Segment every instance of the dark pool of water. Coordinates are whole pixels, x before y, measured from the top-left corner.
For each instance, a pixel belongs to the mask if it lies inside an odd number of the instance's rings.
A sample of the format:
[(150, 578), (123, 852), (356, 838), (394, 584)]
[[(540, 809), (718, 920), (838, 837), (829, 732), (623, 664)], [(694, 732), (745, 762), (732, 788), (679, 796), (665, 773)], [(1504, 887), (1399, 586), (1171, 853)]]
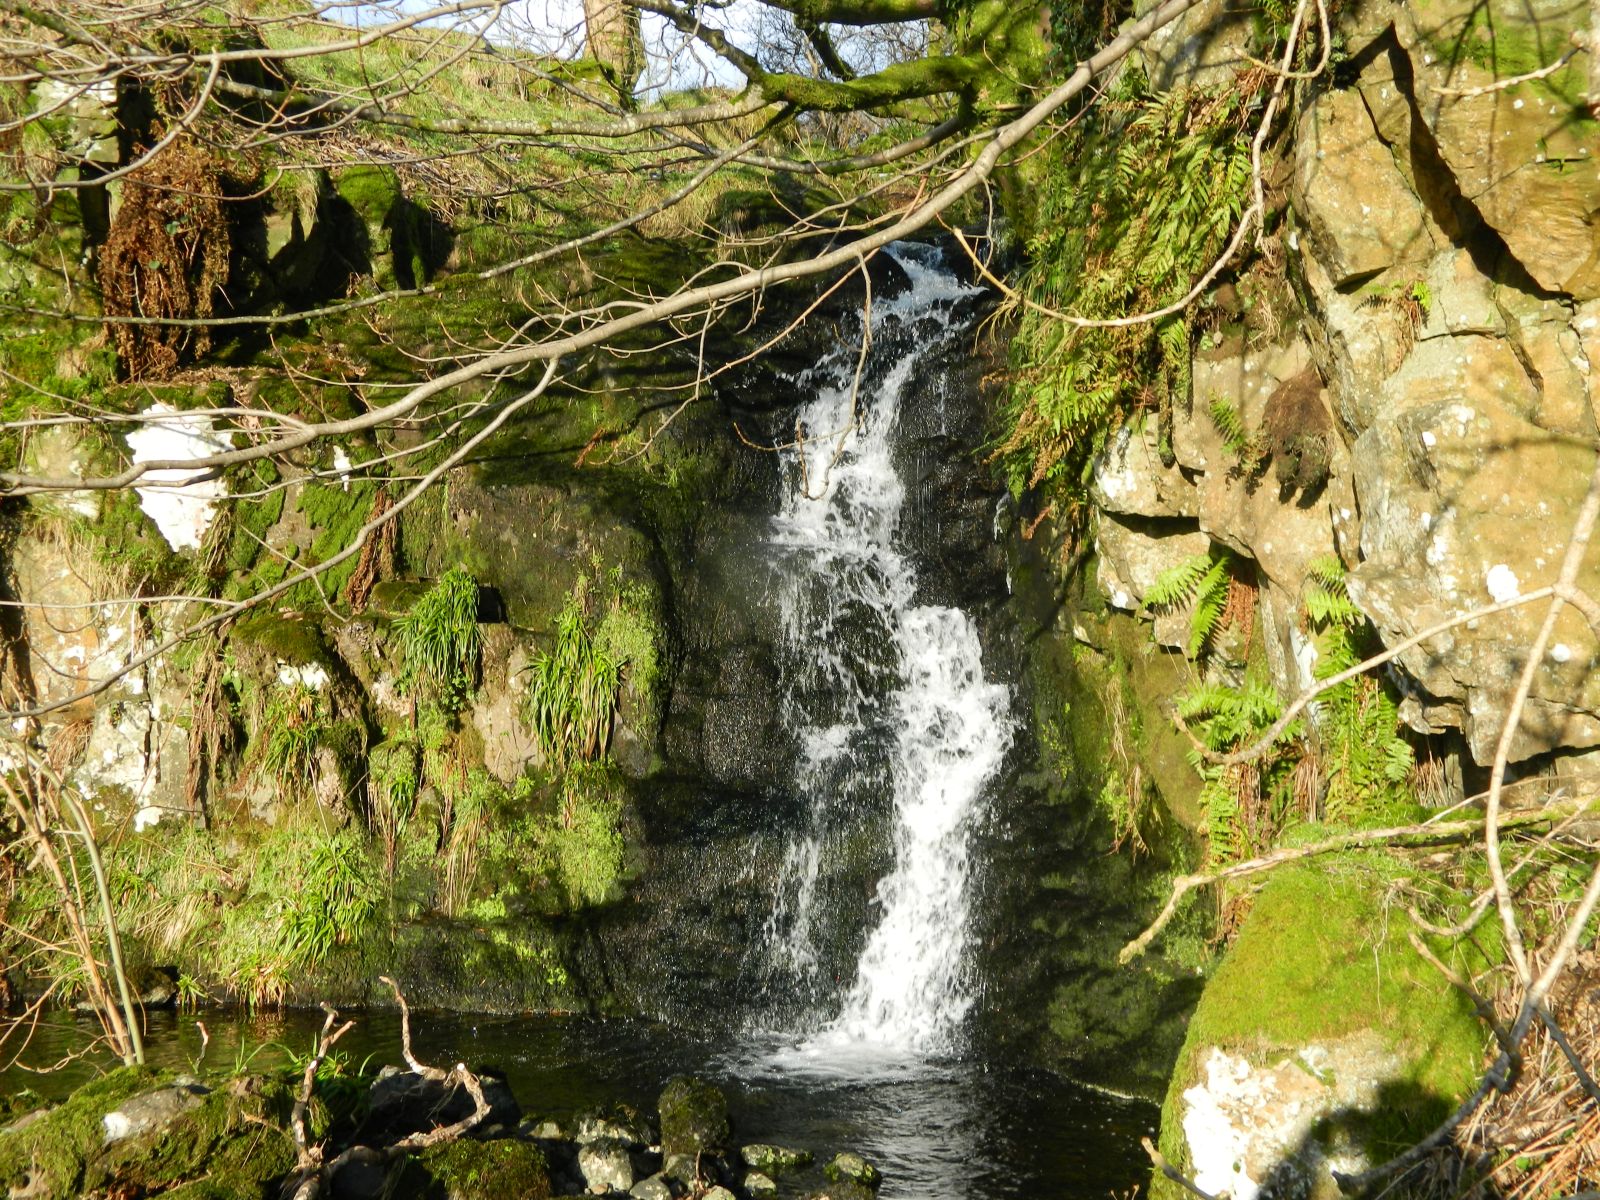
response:
[[(414, 1021), (414, 1048), (423, 1062), (497, 1065), (505, 1074), (526, 1113), (564, 1117), (590, 1107), (622, 1101), (652, 1110), (663, 1083), (676, 1073), (696, 1073), (715, 1081), (728, 1095), (738, 1141), (768, 1141), (811, 1149), (821, 1158), (848, 1148), (862, 1153), (884, 1171), (883, 1200), (1001, 1200), (1005, 1198), (1104, 1198), (1129, 1190), (1149, 1172), (1138, 1139), (1154, 1132), (1158, 1110), (1148, 1103), (1109, 1096), (1021, 1065), (960, 1061), (915, 1064), (843, 1050), (823, 1051), (746, 1038), (710, 1038), (644, 1022), (420, 1013)], [(311, 1049), (322, 1014), (299, 1012), (256, 1017), (213, 1011), (195, 1015), (151, 1013), (147, 1049), (152, 1064), (183, 1070), (275, 1067)], [(393, 1012), (362, 1013), (338, 1047), (355, 1065), (399, 1063), (399, 1021)], [(28, 1064), (44, 1065), (81, 1049), (93, 1026), (63, 1013), (43, 1020), (23, 1057)], [(27, 1087), (58, 1096), (106, 1066), (107, 1059), (90, 1057), (40, 1077), (15, 1068), (0, 1073), (0, 1092)], [(203, 1056), (197, 1019), (204, 1022), (211, 1038)]]

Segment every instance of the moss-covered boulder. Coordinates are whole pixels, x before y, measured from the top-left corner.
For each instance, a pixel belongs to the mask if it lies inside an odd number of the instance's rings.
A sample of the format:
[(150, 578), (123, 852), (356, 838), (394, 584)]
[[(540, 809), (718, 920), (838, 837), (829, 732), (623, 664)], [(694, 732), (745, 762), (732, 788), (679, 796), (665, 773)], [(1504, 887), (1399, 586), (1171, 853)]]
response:
[[(1278, 1196), (1337, 1195), (1328, 1164), (1376, 1163), (1430, 1131), (1474, 1085), (1484, 1058), (1485, 1032), (1466, 1002), (1411, 945), (1412, 924), (1402, 908), (1385, 906), (1383, 862), (1326, 861), (1279, 870), (1265, 886), (1197, 1006), (1164, 1106), (1161, 1139), (1164, 1154), (1208, 1192), (1252, 1197), (1267, 1186)], [(1486, 966), (1479, 952), (1434, 941), (1433, 950), (1469, 975)], [(1160, 1200), (1176, 1200), (1177, 1185), (1157, 1175), (1152, 1192)]]
[[(287, 1128), (293, 1093), (286, 1079), (274, 1077), (240, 1077), (212, 1091), (175, 1087), (143, 1094), (117, 1111), (120, 1115), (143, 1101), (172, 1096), (192, 1097), (188, 1103), (167, 1103), (158, 1107), (169, 1116), (133, 1129), (129, 1136), (114, 1141), (87, 1165), (85, 1185), (130, 1195), (175, 1194), (211, 1200), (257, 1200), (294, 1167), (295, 1153)], [(112, 1132), (111, 1117), (102, 1119), (108, 1138)], [(313, 1127), (326, 1125), (325, 1119), (313, 1119)], [(325, 1117), (325, 1110), (318, 1104), (318, 1118)]]
[(726, 1098), (716, 1087), (697, 1077), (679, 1076), (669, 1081), (658, 1099), (662, 1153), (668, 1157), (679, 1155), (692, 1156), (723, 1151), (729, 1144), (731, 1129)]
[(75, 1197), (81, 1193), (87, 1164), (97, 1155), (104, 1141), (103, 1117), (120, 1103), (162, 1082), (157, 1073), (137, 1068), (123, 1068), (83, 1086), (65, 1103), (0, 1130), (0, 1187), (41, 1200)]
[(400, 1166), (392, 1194), (417, 1197), (426, 1200), (546, 1200), (552, 1195), (546, 1159), (537, 1146), (527, 1141), (506, 1139), (487, 1141), (461, 1140), (432, 1147)]
[[(122, 1195), (160, 1194), (220, 1200), (257, 1200), (294, 1166), (294, 1150), (286, 1129), (293, 1093), (284, 1078), (243, 1077), (211, 1090), (144, 1068), (121, 1068), (80, 1088), (64, 1103), (0, 1130), (0, 1187), (36, 1200), (68, 1200), (97, 1190)], [(312, 1131), (319, 1135), (327, 1126), (327, 1109), (316, 1104)]]

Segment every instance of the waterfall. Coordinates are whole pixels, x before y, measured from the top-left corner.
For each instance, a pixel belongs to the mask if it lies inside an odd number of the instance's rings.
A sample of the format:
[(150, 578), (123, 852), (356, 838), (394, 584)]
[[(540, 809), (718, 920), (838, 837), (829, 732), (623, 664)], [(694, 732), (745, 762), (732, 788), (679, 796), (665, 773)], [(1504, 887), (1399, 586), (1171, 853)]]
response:
[[(977, 628), (960, 609), (917, 603), (918, 576), (898, 537), (908, 490), (895, 469), (893, 451), (903, 405), (943, 403), (940, 395), (912, 394), (915, 369), (927, 354), (949, 348), (971, 325), (955, 316), (958, 304), (976, 291), (945, 269), (933, 248), (902, 243), (889, 251), (911, 281), (908, 290), (870, 305), (869, 352), (861, 354), (862, 323), (845, 333), (835, 350), (793, 381), (808, 399), (799, 413), (800, 443), (785, 453), (791, 486), (770, 538), (779, 569), (778, 598), (789, 655), (785, 712), (801, 747), (795, 782), (807, 812), (785, 849), (765, 941), (772, 990), (794, 998), (786, 1024), (811, 1053), (870, 1050), (892, 1058), (933, 1056), (952, 1049), (971, 1000), (967, 967), (972, 832), (984, 809), (986, 787), (1010, 745), (1009, 690), (984, 678)], [(867, 908), (869, 928), (850, 982), (824, 948), (841, 908), (859, 914), (860, 907), (827, 898), (827, 862), (881, 846), (887, 818), (894, 857)]]

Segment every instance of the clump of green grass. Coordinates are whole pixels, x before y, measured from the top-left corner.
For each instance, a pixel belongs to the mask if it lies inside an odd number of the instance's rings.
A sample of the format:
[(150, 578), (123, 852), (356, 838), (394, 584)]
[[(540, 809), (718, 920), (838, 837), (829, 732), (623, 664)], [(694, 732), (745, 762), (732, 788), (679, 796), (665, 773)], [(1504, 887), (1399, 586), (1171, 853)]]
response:
[(531, 665), (524, 713), (545, 761), (560, 764), (600, 759), (608, 749), (612, 722), (622, 683), (622, 661), (600, 645), (587, 626), (585, 611), (585, 588), (581, 580), (558, 615), (553, 648), (540, 653)]
[(453, 567), (397, 621), (404, 657), (401, 686), (412, 694), (421, 689), (447, 694), (464, 694), (475, 681), (482, 638), (477, 619), (479, 586), (472, 576), (460, 567)]

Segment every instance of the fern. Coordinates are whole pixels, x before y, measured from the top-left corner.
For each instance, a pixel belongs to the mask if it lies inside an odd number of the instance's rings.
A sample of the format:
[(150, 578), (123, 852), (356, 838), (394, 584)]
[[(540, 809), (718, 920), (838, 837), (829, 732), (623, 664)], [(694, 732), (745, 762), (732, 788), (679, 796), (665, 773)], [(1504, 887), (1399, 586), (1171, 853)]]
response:
[(1185, 651), (1193, 659), (1209, 648), (1220, 624), (1227, 601), (1232, 557), (1225, 551), (1216, 555), (1208, 569), (1196, 584), (1194, 605), (1190, 620), (1190, 636)]
[[(1209, 860), (1223, 864), (1256, 855), (1270, 846), (1293, 801), (1294, 770), (1299, 758), (1299, 723), (1292, 723), (1256, 761), (1225, 766), (1211, 762), (1196, 749), (1189, 758), (1202, 780), (1200, 802), (1205, 816)], [(1282, 714), (1282, 700), (1271, 686), (1253, 675), (1238, 689), (1215, 683), (1200, 685), (1177, 699), (1177, 710), (1209, 751), (1230, 752), (1258, 740)]]
[(1235, 406), (1223, 397), (1213, 397), (1209, 407), (1211, 421), (1223, 438), (1225, 447), (1236, 456), (1242, 456), (1249, 442), (1249, 435), (1245, 428), (1243, 419)]
[(1075, 327), (1046, 314), (1051, 309), (1099, 319), (1159, 308), (1179, 299), (1216, 255), (1242, 211), (1250, 189), (1250, 159), (1240, 97), (1182, 89), (1155, 96), (1138, 94), (1142, 85), (1130, 74), (1120, 100), (1095, 108), (1045, 152), (1056, 159), (1041, 176), (1049, 182), (1039, 198), (1037, 232), (1030, 240), (1021, 293), (1040, 307), (1023, 306), (1014, 343), (1014, 382), (1007, 408), (1010, 430), (998, 450), (1015, 485), (1080, 478), (1112, 430), (1131, 413), (1157, 404), (1166, 413), (1176, 397), (1187, 401), (1190, 386), (1191, 330), (1187, 314), (1122, 328)]
[(1150, 608), (1163, 609), (1175, 607), (1187, 602), (1193, 595), (1198, 584), (1208, 573), (1213, 564), (1213, 557), (1210, 553), (1191, 556), (1160, 574), (1147, 590), (1144, 603)]
[(1159, 575), (1147, 590), (1144, 602), (1148, 608), (1167, 610), (1191, 603), (1190, 629), (1186, 652), (1189, 657), (1197, 657), (1209, 649), (1218, 630), (1227, 604), (1230, 577), (1234, 566), (1234, 557), (1227, 550), (1214, 550), (1206, 554), (1191, 556)]
[[(1324, 819), (1341, 824), (1358, 824), (1398, 817), (1415, 801), (1409, 783), (1414, 765), (1414, 751), (1401, 734), (1398, 707), (1393, 697), (1379, 680), (1368, 675), (1345, 681), (1326, 693), (1322, 703), (1321, 737), (1328, 784), (1322, 803)], [(1356, 665), (1376, 642), (1365, 616), (1349, 596), (1343, 564), (1336, 557), (1324, 556), (1309, 564), (1303, 612), (1320, 637), (1321, 656), (1314, 674), (1322, 680)]]

